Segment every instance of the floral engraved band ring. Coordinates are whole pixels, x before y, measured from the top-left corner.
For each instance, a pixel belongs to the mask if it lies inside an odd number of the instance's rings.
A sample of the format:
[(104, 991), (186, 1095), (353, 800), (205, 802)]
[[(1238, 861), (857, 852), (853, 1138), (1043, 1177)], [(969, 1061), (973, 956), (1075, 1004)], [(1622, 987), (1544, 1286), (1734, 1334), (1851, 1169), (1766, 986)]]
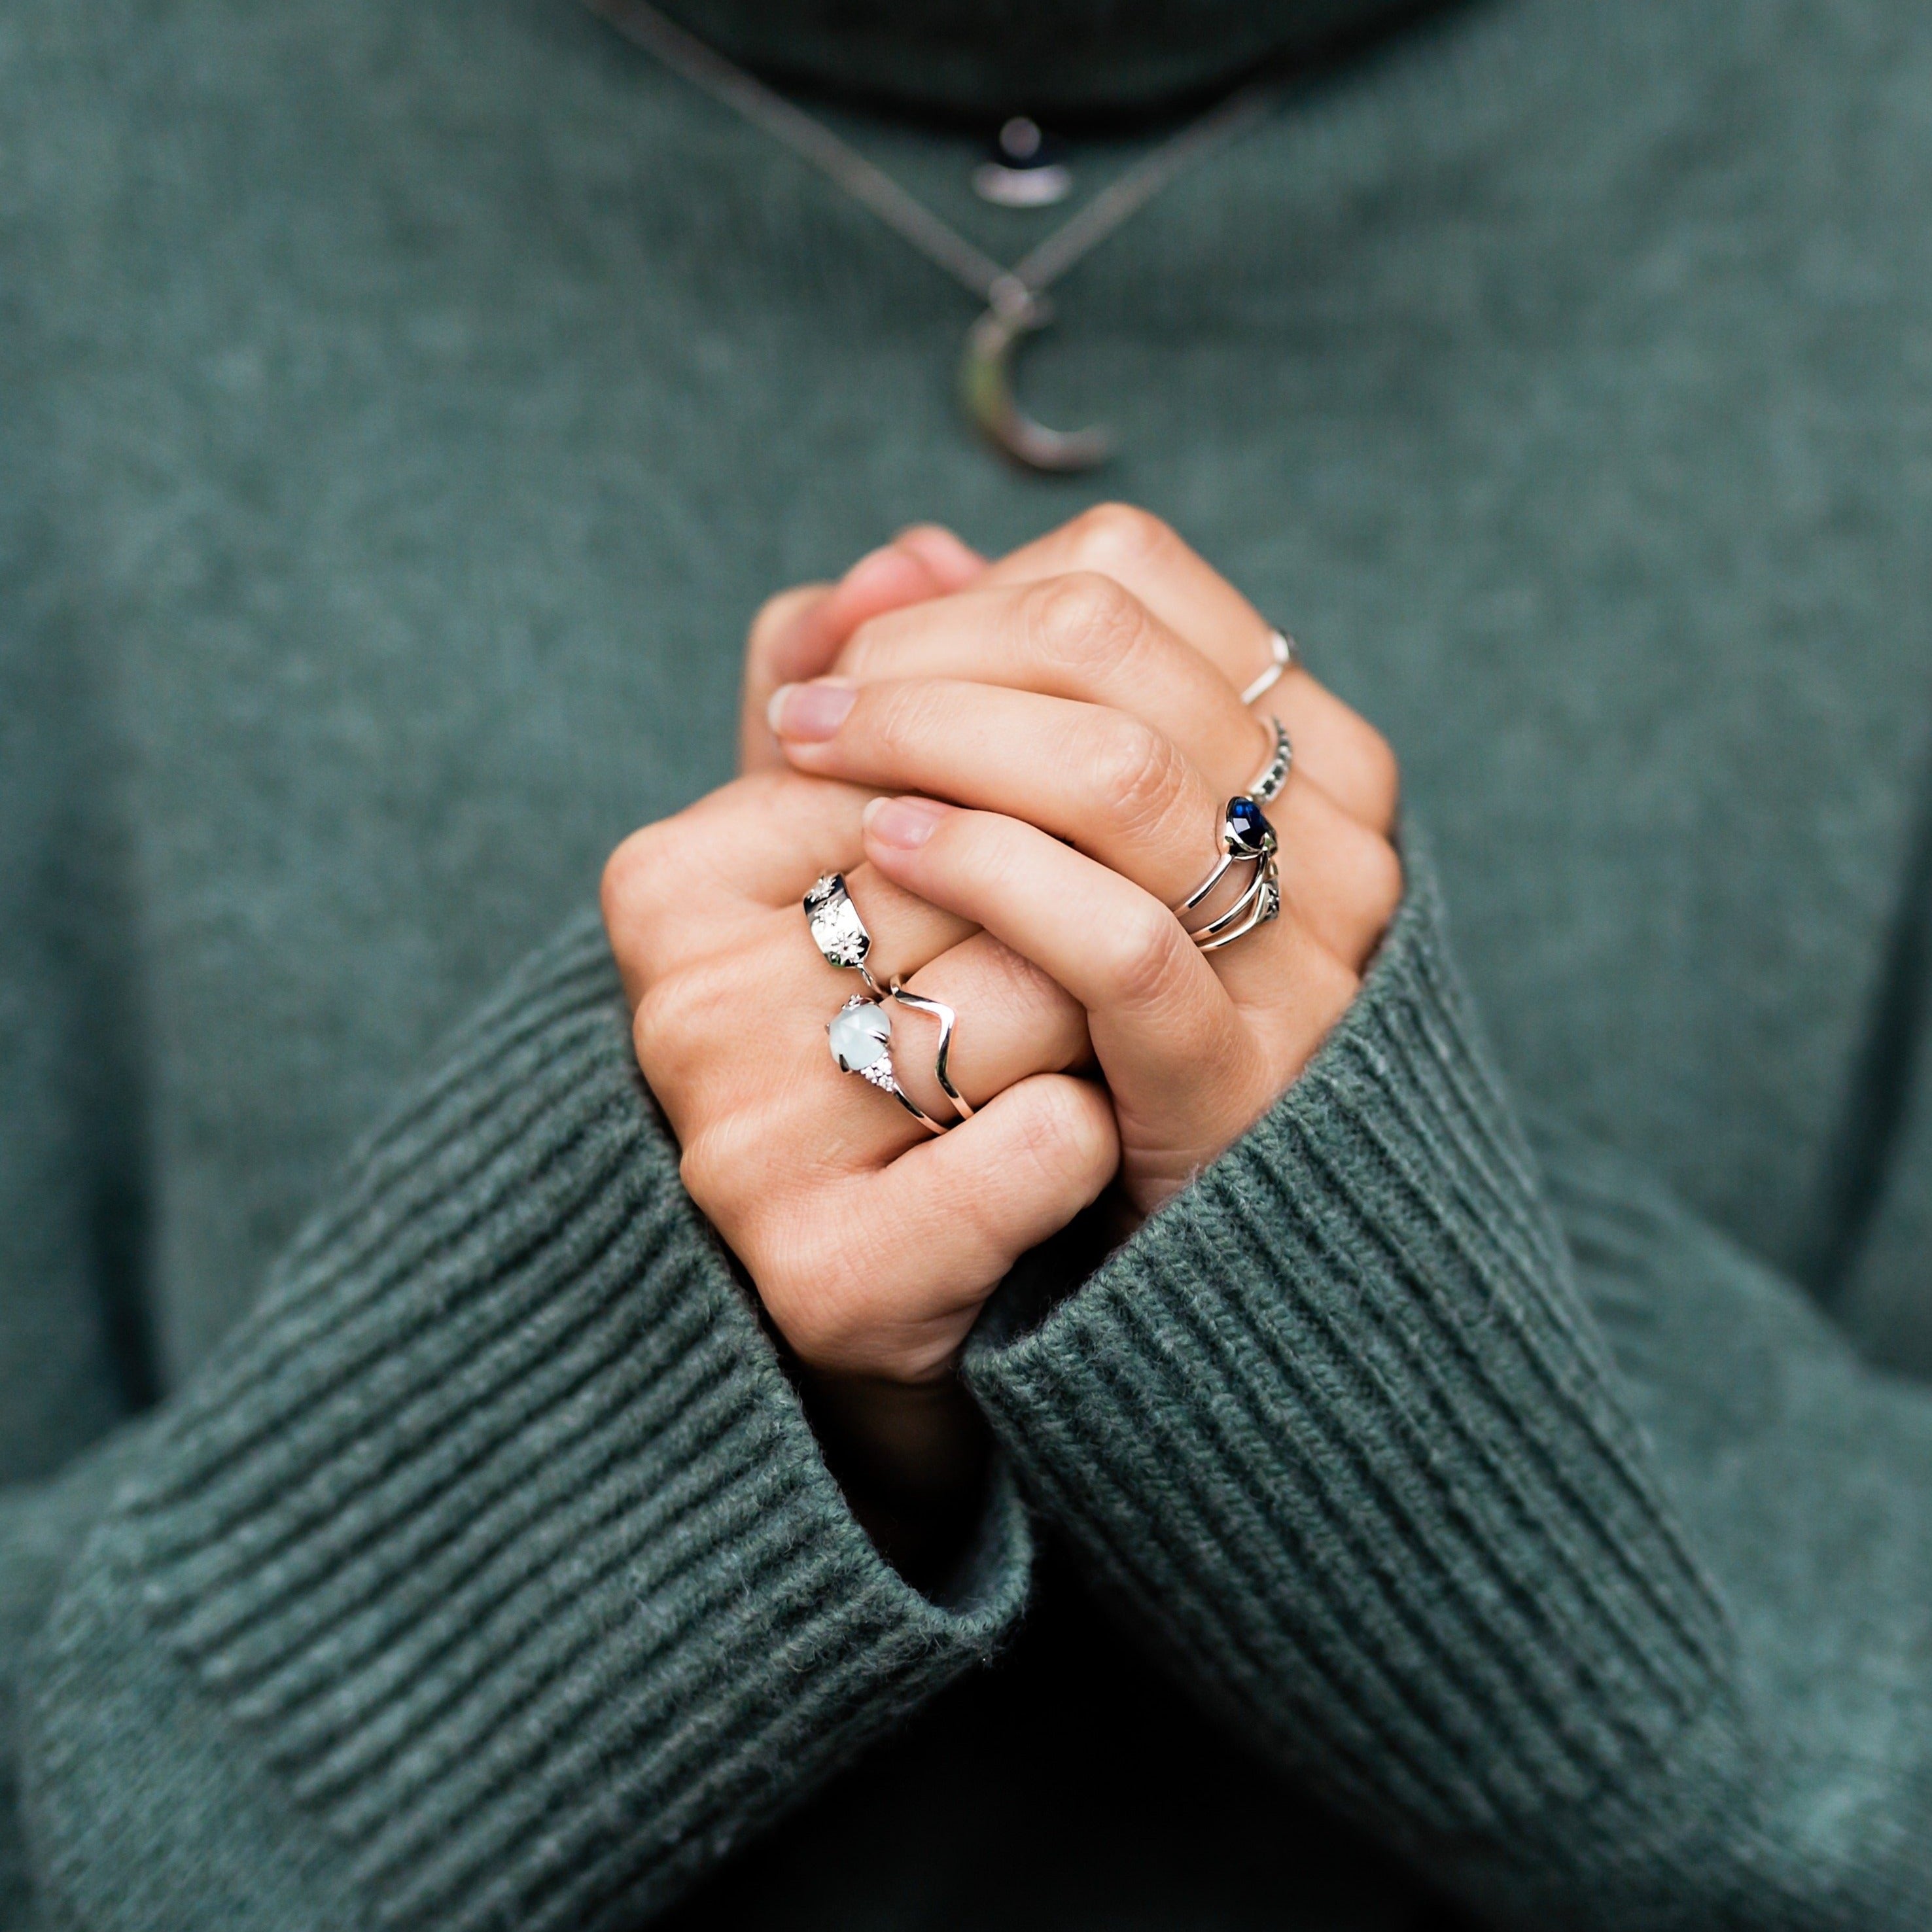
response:
[(1277, 917), (1280, 909), (1276, 832), (1253, 797), (1241, 794), (1228, 800), (1221, 826), (1222, 856), (1213, 870), (1178, 910), (1183, 915), (1199, 906), (1232, 868), (1244, 863), (1253, 867), (1248, 883), (1232, 904), (1203, 926), (1190, 930), (1190, 936), (1202, 952), (1211, 952), (1230, 944)]
[(812, 938), (823, 956), (834, 967), (856, 970), (875, 997), (884, 997), (866, 963), (873, 941), (850, 897), (842, 873), (821, 874), (803, 897), (803, 908)]

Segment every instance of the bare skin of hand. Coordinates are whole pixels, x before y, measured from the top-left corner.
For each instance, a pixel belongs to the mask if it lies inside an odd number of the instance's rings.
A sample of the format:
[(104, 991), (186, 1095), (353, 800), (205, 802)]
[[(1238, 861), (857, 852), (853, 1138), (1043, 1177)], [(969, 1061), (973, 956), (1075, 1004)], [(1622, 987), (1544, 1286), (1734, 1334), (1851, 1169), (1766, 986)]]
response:
[[(1401, 894), (1401, 871), (1390, 836), (1399, 797), (1396, 763), (1380, 736), (1298, 668), (1250, 708), (1239, 693), (1269, 662), (1270, 625), (1165, 525), (1142, 512), (1106, 506), (968, 578), (962, 545), (949, 573), (965, 586), (874, 612), (856, 624), (820, 678), (780, 686), (766, 701), (767, 725), (794, 768), (895, 794), (868, 812), (865, 856), (878, 878), (960, 916), (1019, 954), (1080, 1004), (1120, 1126), (1124, 1192), (1138, 1213), (1151, 1212), (1240, 1134), (1293, 1080), (1348, 1002)], [(1294, 774), (1268, 812), (1282, 838), (1282, 916), (1221, 952), (1201, 954), (1173, 912), (1214, 866), (1223, 803), (1248, 788), (1267, 759), (1277, 716), (1294, 744)], [(803, 614), (806, 627), (858, 584), (876, 596), (886, 566), (875, 558)], [(941, 541), (923, 530), (902, 578), (910, 583)], [(1189, 919), (1196, 926), (1216, 909), (1211, 899)]]
[[(1250, 709), (1239, 692), (1268, 662), (1268, 625), (1166, 526), (1136, 511), (1104, 508), (989, 566), (944, 531), (914, 530), (830, 586), (803, 586), (768, 604), (752, 628), (739, 782), (626, 842), (606, 873), (605, 914), (634, 1009), (638, 1058), (683, 1148), (686, 1184), (739, 1258), (803, 1370), (814, 1411), (904, 1516), (958, 1498), (976, 1466), (976, 1433), (950, 1368), (981, 1304), (1017, 1258), (1115, 1182), (1134, 1214), (1153, 1211), (1268, 1108), (1345, 1010), (1400, 895), (1395, 762), (1374, 731), (1298, 669)], [(838, 1073), (824, 1027), (855, 984), (818, 957), (798, 902), (815, 876), (844, 870), (884, 969), (959, 1012), (952, 1072), (977, 1112), (937, 1140), (874, 1088)], [(1277, 715), (1294, 736), (1295, 772), (1270, 813), (1282, 838), (1283, 915), (1222, 953), (1202, 956), (1173, 910), (1214, 862), (1221, 807), (1264, 764)], [(928, 1112), (950, 1113), (918, 1046), (917, 1022), (895, 1016), (894, 1056), (904, 1084)]]

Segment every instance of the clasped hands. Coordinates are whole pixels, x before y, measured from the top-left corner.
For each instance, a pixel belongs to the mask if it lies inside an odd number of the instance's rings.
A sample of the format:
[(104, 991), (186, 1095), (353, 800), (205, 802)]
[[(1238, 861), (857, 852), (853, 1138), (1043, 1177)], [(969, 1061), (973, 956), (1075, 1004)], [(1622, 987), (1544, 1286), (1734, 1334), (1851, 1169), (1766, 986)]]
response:
[[(1346, 1007), (1400, 897), (1396, 762), (1379, 735), (1297, 665), (1250, 706), (1240, 694), (1270, 663), (1270, 623), (1158, 519), (1109, 505), (989, 565), (944, 530), (921, 527), (860, 561), (837, 585), (795, 588), (765, 605), (749, 636), (739, 779), (624, 842), (606, 868), (604, 918), (632, 1009), (638, 1062), (679, 1141), (686, 1187), (750, 1275), (770, 1318), (808, 1372), (856, 1388), (940, 1384), (983, 1302), (1017, 1260), (1114, 1186), (1130, 1214), (1151, 1213), (1241, 1134), (1292, 1082)], [(882, 970), (958, 1012), (951, 1077), (976, 1111), (934, 1138), (886, 1094), (841, 1072), (828, 1049), (826, 1026), (856, 984), (819, 956), (800, 907), (815, 878), (842, 871)], [(1294, 770), (1268, 812), (1280, 837), (1281, 916), (1221, 951), (1204, 955), (1174, 910), (1214, 864), (1222, 807), (1264, 764), (1276, 717), (1292, 738)], [(894, 1022), (898, 1077), (928, 1113), (952, 1118), (933, 1075), (926, 1022)]]

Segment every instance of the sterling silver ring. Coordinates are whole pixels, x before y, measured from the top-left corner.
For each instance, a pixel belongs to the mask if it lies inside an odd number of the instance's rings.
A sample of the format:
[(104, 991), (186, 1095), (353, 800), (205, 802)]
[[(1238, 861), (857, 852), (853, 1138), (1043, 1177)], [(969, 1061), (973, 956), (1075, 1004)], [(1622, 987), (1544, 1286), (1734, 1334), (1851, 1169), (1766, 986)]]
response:
[(1217, 950), (1276, 917), (1280, 910), (1277, 835), (1254, 798), (1243, 794), (1228, 800), (1221, 826), (1222, 854), (1215, 867), (1178, 910), (1183, 915), (1199, 905), (1233, 866), (1246, 862), (1254, 868), (1246, 886), (1232, 905), (1201, 927), (1190, 929), (1190, 936), (1202, 951)]
[(902, 986), (896, 977), (892, 983), (891, 996), (898, 1003), (936, 1019), (939, 1029), (935, 1051), (934, 1071), (937, 1084), (957, 1112), (958, 1118), (952, 1125), (971, 1118), (974, 1111), (950, 1078), (950, 1052), (957, 1023), (956, 1010), (944, 1003), (927, 996), (911, 992)]
[(856, 993), (843, 1005), (826, 1028), (832, 1054), (841, 1072), (857, 1075), (874, 1087), (891, 1095), (922, 1126), (934, 1136), (946, 1132), (949, 1125), (927, 1114), (905, 1091), (898, 1080), (892, 1064), (891, 1018), (883, 1002)]
[(1272, 746), (1268, 760), (1248, 789), (1247, 795), (1259, 804), (1270, 803), (1282, 790), (1292, 770), (1294, 760), (1293, 747), (1286, 729), (1278, 718), (1266, 721), (1271, 728)]
[(1287, 633), (1278, 628), (1271, 632), (1268, 640), (1272, 662), (1241, 693), (1241, 702), (1245, 705), (1252, 704), (1270, 691), (1295, 663), (1298, 653), (1295, 642)]
[(866, 964), (874, 941), (850, 898), (842, 874), (834, 872), (821, 875), (805, 895), (802, 904), (810, 933), (821, 955), (835, 968), (856, 970), (877, 1000), (886, 996)]

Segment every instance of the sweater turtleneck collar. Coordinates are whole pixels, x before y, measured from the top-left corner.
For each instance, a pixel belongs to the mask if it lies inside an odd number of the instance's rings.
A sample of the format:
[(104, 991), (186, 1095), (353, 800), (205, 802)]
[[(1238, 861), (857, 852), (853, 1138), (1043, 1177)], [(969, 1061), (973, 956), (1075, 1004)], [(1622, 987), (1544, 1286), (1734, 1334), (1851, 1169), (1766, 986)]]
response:
[(1150, 112), (1226, 85), (1262, 64), (1310, 56), (1420, 10), (1415, 0), (661, 0), (667, 11), (719, 51), (774, 78), (928, 115), (984, 118), (1017, 113), (1092, 119)]

